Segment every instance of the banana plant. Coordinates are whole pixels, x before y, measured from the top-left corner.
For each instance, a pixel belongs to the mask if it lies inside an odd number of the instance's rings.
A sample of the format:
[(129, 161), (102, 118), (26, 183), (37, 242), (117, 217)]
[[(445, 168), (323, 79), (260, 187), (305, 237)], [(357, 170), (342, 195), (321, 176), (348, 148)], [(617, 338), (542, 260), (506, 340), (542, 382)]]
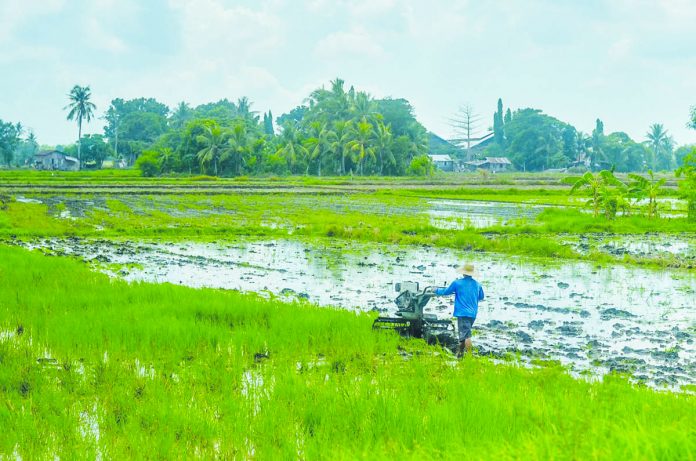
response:
[(593, 216), (598, 217), (602, 204), (605, 204), (605, 210), (612, 207), (610, 198), (612, 186), (622, 190), (626, 188), (625, 184), (615, 177), (612, 170), (603, 170), (598, 173), (586, 172), (581, 178), (566, 178), (566, 181), (570, 180), (574, 182), (569, 194), (572, 194), (581, 189), (589, 189), (591, 193), (591, 198), (587, 203), (593, 207)]
[(666, 178), (656, 179), (652, 170), (648, 171), (649, 177), (645, 177), (637, 174), (629, 174), (628, 176), (632, 181), (629, 187), (629, 191), (632, 196), (641, 199), (648, 198), (647, 214), (649, 219), (658, 217), (658, 207), (657, 198), (661, 191), (666, 181)]
[(696, 149), (693, 149), (683, 160), (682, 166), (676, 170), (676, 176), (679, 178), (685, 178), (678, 184), (683, 195), (688, 200), (688, 220), (696, 223)]

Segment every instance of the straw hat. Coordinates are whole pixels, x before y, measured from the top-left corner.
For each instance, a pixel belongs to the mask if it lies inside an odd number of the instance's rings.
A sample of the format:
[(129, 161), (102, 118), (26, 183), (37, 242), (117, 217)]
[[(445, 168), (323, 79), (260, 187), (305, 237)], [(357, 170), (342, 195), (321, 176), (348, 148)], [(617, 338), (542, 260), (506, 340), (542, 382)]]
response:
[(473, 276), (477, 274), (475, 267), (473, 264), (467, 263), (457, 269), (457, 272), (463, 275), (470, 276), (474, 277)]

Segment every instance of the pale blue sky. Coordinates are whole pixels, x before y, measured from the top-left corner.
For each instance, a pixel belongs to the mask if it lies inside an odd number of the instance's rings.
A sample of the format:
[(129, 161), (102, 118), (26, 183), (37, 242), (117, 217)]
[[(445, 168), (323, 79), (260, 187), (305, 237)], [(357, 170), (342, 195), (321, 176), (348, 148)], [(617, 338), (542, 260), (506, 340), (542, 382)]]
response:
[[(50, 144), (71, 142), (76, 136), (74, 125), (65, 121), (66, 92), (75, 84), (91, 85), (100, 116), (112, 98), (154, 97), (172, 106), (183, 100), (194, 105), (223, 98), (249, 97), (258, 111), (272, 109), (275, 117), (301, 103), (311, 90), (338, 76), (377, 97), (404, 97), (412, 102), (419, 119), (430, 129), (446, 137), (453, 135), (448, 121), (462, 103), (469, 102), (489, 126), (498, 96), (511, 108), (536, 107), (589, 133), (600, 116), (607, 132), (622, 131), (641, 141), (652, 122), (663, 123), (679, 144), (696, 143), (696, 131), (685, 128), (690, 107), (696, 103), (696, 0), (529, 0), (525, 1), (359, 0), (0, 0), (0, 120), (19, 121), (35, 130), (40, 142)], [(98, 120), (86, 126), (86, 132), (100, 132), (104, 123)]]

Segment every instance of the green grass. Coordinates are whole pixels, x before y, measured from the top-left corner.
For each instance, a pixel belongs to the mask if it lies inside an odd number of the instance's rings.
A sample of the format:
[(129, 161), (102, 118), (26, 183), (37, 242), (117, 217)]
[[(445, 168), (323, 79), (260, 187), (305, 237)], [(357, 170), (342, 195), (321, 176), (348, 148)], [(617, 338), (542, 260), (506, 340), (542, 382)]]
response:
[[(74, 220), (57, 218), (61, 203), (50, 209), (44, 205), (12, 202), (5, 211), (0, 211), (0, 236), (18, 236), (23, 238), (53, 236), (156, 238), (199, 240), (233, 239), (239, 237), (316, 239), (324, 238), (412, 245), (423, 245), (545, 257), (589, 260), (597, 262), (646, 265), (656, 267), (692, 267), (694, 262), (683, 258), (647, 255), (638, 257), (613, 255), (594, 250), (581, 254), (559, 242), (559, 233), (574, 236), (597, 233), (642, 235), (648, 233), (682, 234), (695, 238), (693, 224), (684, 219), (648, 219), (642, 216), (619, 217), (613, 220), (593, 217), (574, 208), (550, 208), (543, 211), (536, 220), (519, 219), (504, 225), (495, 225), (479, 229), (465, 226), (457, 230), (440, 229), (431, 224), (428, 199), (393, 190), (376, 193), (333, 193), (324, 195), (296, 193), (226, 193), (207, 195), (194, 191), (169, 195), (158, 195), (151, 192), (132, 195), (64, 192), (39, 198), (77, 201), (85, 204), (84, 217)], [(520, 197), (530, 199), (547, 197), (566, 200), (567, 196), (549, 192), (547, 196), (543, 191), (537, 196), (528, 191), (520, 191)], [(497, 197), (508, 198), (510, 190)]]
[[(557, 367), (530, 370), (477, 358), (455, 363), (422, 344), (371, 331), (371, 316), (298, 304), (287, 304), (222, 290), (197, 290), (169, 285), (129, 284), (89, 271), (84, 264), (69, 259), (45, 257), (19, 249), (0, 246), (0, 330), (8, 331), (0, 341), (0, 457), (18, 454), (24, 459), (93, 459), (98, 451), (107, 459), (144, 458), (370, 459), (398, 458), (413, 459), (614, 459), (693, 459), (696, 455), (696, 396), (665, 393), (631, 385), (622, 377), (610, 377), (599, 383), (574, 380)], [(99, 440), (85, 429), (98, 424)], [(55, 358), (55, 365), (37, 363), (38, 358)]]

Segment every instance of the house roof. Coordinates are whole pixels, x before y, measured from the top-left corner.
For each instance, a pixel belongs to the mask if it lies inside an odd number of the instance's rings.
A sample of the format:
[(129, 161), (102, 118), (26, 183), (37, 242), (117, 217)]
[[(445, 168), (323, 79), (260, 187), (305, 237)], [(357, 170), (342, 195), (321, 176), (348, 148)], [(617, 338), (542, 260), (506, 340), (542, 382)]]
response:
[(493, 132), (489, 132), (483, 135), (475, 137), (467, 138), (462, 138), (452, 139), (448, 142), (457, 144), (456, 145), (465, 147), (468, 142), (472, 142), (471, 143), (472, 148), (478, 144), (482, 143), (482, 142), (487, 140), (493, 138), (494, 134)]
[(503, 157), (486, 157), (485, 162), (483, 163), (496, 164), (511, 164), (511, 163), (507, 158)]
[(453, 161), (451, 157), (448, 155), (443, 155), (435, 154), (433, 155), (429, 155), (429, 156), (433, 162), (449, 162)]
[(65, 160), (67, 161), (77, 163), (78, 161), (78, 159), (74, 157), (65, 155)]
[(465, 163), (474, 166), (479, 166), (489, 164), (511, 165), (511, 162), (507, 158), (503, 157), (487, 157), (483, 160), (478, 160), (467, 162)]
[(34, 155), (36, 157), (41, 157), (53, 154), (59, 154), (63, 155), (63, 152), (56, 150), (48, 150), (44, 151), (41, 151)]

